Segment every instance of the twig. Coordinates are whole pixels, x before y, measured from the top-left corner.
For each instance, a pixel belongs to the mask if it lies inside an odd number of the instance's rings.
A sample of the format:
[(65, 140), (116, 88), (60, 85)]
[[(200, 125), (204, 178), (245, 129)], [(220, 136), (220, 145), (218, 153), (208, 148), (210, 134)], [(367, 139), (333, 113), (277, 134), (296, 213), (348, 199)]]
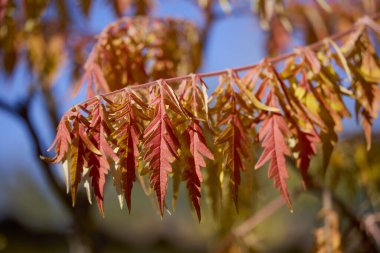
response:
[(216, 248), (215, 252), (221, 252), (225, 249), (229, 247), (237, 238), (241, 238), (245, 236), (257, 226), (285, 205), (284, 199), (280, 196), (274, 200), (269, 203), (249, 218), (241, 224), (232, 230), (230, 234), (226, 236)]
[(254, 228), (266, 219), (272, 215), (282, 207), (285, 203), (281, 195), (274, 200), (269, 203), (263, 208), (252, 216), (239, 226), (234, 229), (233, 228), (232, 234), (236, 237), (243, 237), (247, 235)]

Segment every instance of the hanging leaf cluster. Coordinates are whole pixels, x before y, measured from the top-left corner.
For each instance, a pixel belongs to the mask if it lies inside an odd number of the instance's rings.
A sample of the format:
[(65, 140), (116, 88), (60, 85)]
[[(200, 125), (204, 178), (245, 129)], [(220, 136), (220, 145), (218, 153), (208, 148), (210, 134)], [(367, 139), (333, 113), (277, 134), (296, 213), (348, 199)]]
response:
[[(94, 2), (90, 0), (84, 0), (72, 2), (42, 0), (44, 1), (26, 1), (2, 0), (0, 4), (0, 72), (8, 75), (14, 73), (17, 64), (23, 60), (28, 62), (27, 69), (43, 83), (51, 85), (55, 83), (55, 78), (67, 59), (72, 67), (71, 72), (71, 78), (76, 81), (81, 78), (80, 83), (86, 81), (92, 84), (92, 79), (96, 79), (95, 93), (116, 90), (131, 84), (141, 83), (159, 78), (166, 78), (193, 72), (199, 67), (201, 59), (201, 41), (199, 29), (191, 22), (178, 19), (141, 16), (134, 18), (122, 18), (108, 26), (98, 37), (83, 25), (83, 20), (87, 19)], [(148, 12), (153, 1), (123, 1), (103, 1), (103, 5), (111, 5), (117, 15), (121, 16), (128, 12), (136, 15)], [(91, 57), (87, 58), (88, 49), (95, 44)], [(70, 8), (77, 8), (76, 17), (69, 12)], [(88, 70), (83, 76), (81, 71), (84, 64)], [(105, 83), (111, 87), (100, 86)], [(49, 12), (57, 14), (50, 16)], [(107, 82), (103, 82), (102, 75)]]
[[(352, 116), (346, 105), (348, 99), (354, 101), (356, 118), (361, 121), (369, 149), (371, 145), (371, 131), (380, 104), (380, 60), (374, 47), (376, 43), (374, 34), (380, 34), (380, 26), (368, 17), (360, 20), (351, 30), (334, 37), (342, 40), (339, 44), (330, 38), (307, 47), (297, 48), (291, 53), (270, 59), (265, 59), (255, 65), (211, 73), (196, 74), (142, 84), (129, 86), (120, 90), (95, 96), (71, 108), (63, 117), (57, 129), (57, 135), (50, 149), (55, 149), (56, 157), (46, 158), (49, 162), (64, 163), (67, 186), (72, 195), (73, 205), (80, 182), (84, 183), (90, 203), (94, 195), (99, 209), (103, 214), (104, 188), (107, 177), (112, 177), (122, 207), (124, 195), (129, 211), (131, 208), (131, 193), (138, 175), (149, 177), (150, 186), (155, 193), (161, 215), (167, 207), (168, 187), (171, 176), (175, 184), (179, 178), (185, 183), (190, 199), (199, 219), (201, 218), (201, 200), (204, 175), (209, 173), (208, 163), (218, 163), (222, 169), (213, 175), (221, 180), (209, 187), (220, 187), (227, 178), (231, 195), (237, 209), (240, 181), (246, 170), (266, 169), (268, 176), (291, 209), (292, 204), (286, 180), (289, 176), (287, 161), (293, 158), (306, 186), (308, 182), (308, 169), (312, 158), (321, 149), (324, 169), (328, 167), (330, 158), (339, 133), (343, 130), (342, 119)], [(207, 87), (213, 83), (206, 78), (218, 75), (220, 80), (216, 88), (208, 98)], [(102, 81), (109, 87), (117, 87), (116, 79), (101, 79), (94, 78), (92, 82), (98, 86)], [(252, 164), (254, 151), (260, 154), (257, 162)], [(100, 68), (98, 73), (106, 75)], [(281, 68), (275, 65), (281, 61)]]
[[(95, 2), (91, 0), (79, 0), (74, 3), (44, 0), (40, 1), (27, 1), (1, 0), (0, 5), (0, 71), (11, 75), (19, 62), (27, 57), (29, 70), (46, 85), (54, 85), (55, 78), (67, 59), (73, 67), (71, 73), (72, 80), (76, 80), (81, 77), (81, 69), (85, 61), (89, 46), (96, 42), (94, 34), (83, 26), (78, 24), (78, 17), (74, 17), (70, 12), (70, 8), (76, 8), (80, 19), (87, 19)], [(226, 16), (231, 13), (250, 12), (249, 8), (259, 17), (262, 27), (267, 28), (269, 35), (266, 45), (270, 55), (277, 54), (290, 46), (292, 27), (302, 33), (307, 43), (312, 43), (325, 37), (329, 34), (347, 29), (356, 20), (363, 15), (379, 11), (379, 4), (375, 1), (352, 1), (347, 6), (322, 0), (307, 2), (301, 1), (290, 1), (279, 0), (273, 1), (251, 0), (236, 1), (224, 0), (213, 1), (207, 0), (198, 0), (199, 12), (206, 17), (207, 22), (217, 22), (219, 15), (217, 6), (223, 10), (222, 16)], [(173, 22), (178, 24), (168, 25), (169, 21), (162, 21), (165, 28), (152, 28), (152, 23), (160, 23), (159, 19), (143, 23), (142, 18), (135, 23), (141, 32), (135, 33), (126, 33), (126, 29), (114, 24), (112, 29), (120, 31), (102, 42), (109, 43), (109, 48), (118, 48), (120, 41), (116, 35), (122, 36), (127, 35), (132, 42), (127, 44), (132, 46), (131, 50), (121, 50), (124, 54), (128, 51), (129, 58), (128, 65), (134, 66), (134, 71), (126, 75), (125, 62), (119, 63), (113, 70), (108, 59), (101, 59), (105, 54), (95, 55), (96, 60), (99, 65), (98, 59), (106, 63), (104, 73), (111, 74), (105, 78), (116, 79), (115, 74), (120, 67), (123, 71), (121, 83), (109, 80), (111, 90), (121, 89), (121, 84), (142, 83), (159, 78), (164, 78), (176, 76), (196, 71), (200, 64), (202, 43), (204, 44), (207, 25), (196, 28), (187, 22)], [(110, 2), (105, 0), (103, 4), (108, 5), (118, 17), (125, 15), (147, 15), (158, 4), (153, 0), (116, 0)], [(159, 38), (160, 44), (151, 43), (151, 39), (140, 36), (154, 33), (153, 37)], [(152, 58), (146, 51), (156, 51), (152, 48), (166, 48), (163, 53), (158, 49)], [(115, 56), (121, 52), (117, 50), (106, 53)], [(135, 26), (134, 21), (129, 21), (125, 18), (125, 22)], [(58, 15), (47, 15), (48, 11), (52, 11)], [(152, 60), (158, 69), (152, 70)], [(118, 87), (113, 87), (114, 83), (119, 83)], [(69, 36), (73, 39), (65, 40)], [(181, 53), (177, 53), (180, 47)]]
[(87, 92), (89, 98), (96, 94), (117, 90), (129, 85), (147, 82), (153, 80), (160, 78), (167, 78), (192, 72), (200, 65), (200, 47), (199, 34), (197, 28), (190, 22), (178, 19), (143, 17), (137, 17), (133, 18), (122, 18), (111, 24), (100, 34), (97, 41), (92, 50), (88, 59), (85, 64), (85, 72), (76, 88), (80, 88), (87, 80)]

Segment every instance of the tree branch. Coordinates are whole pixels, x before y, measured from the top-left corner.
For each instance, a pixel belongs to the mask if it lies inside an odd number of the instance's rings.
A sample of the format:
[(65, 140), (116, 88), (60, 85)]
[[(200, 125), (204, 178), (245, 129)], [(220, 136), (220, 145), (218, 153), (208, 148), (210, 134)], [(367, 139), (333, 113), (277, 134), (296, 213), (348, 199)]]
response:
[[(53, 173), (49, 164), (39, 159), (40, 156), (43, 152), (41, 143), (32, 125), (29, 112), (30, 104), (32, 96), (30, 96), (16, 108), (15, 108), (0, 100), (0, 109), (1, 109), (22, 120), (25, 124), (30, 134), (32, 144), (34, 145), (35, 155), (40, 164), (42, 172), (55, 193), (56, 196), (65, 207), (73, 220), (72, 226), (73, 230), (68, 239), (71, 252), (78, 252), (79, 248), (83, 252), (94, 252), (94, 242), (92, 236), (97, 233), (92, 217), (89, 213), (90, 208), (83, 194), (78, 196), (79, 200), (75, 208), (72, 207), (70, 199), (68, 198), (64, 188), (59, 183)], [(56, 109), (49, 108), (50, 116), (55, 115), (54, 110)]]
[[(361, 18), (358, 22), (349, 29), (326, 38), (326, 40), (338, 40), (350, 34), (363, 25), (370, 26), (374, 24), (370, 18), (366, 16)], [(217, 71), (197, 74), (201, 78), (210, 77), (223, 75), (231, 71), (236, 72), (244, 71), (252, 69), (258, 66), (259, 64), (250, 65), (234, 68)], [(124, 90), (129, 89), (141, 89), (149, 87), (158, 84), (157, 80), (148, 83), (133, 85), (128, 86), (122, 89), (102, 94), (102, 96), (107, 97), (114, 95)], [(296, 55), (295, 51), (280, 55), (271, 58), (267, 58), (267, 61), (272, 64), (275, 64), (283, 61)], [(186, 80), (192, 78), (193, 74), (181, 76), (165, 79), (163, 80), (168, 83), (178, 81)], [(325, 40), (321, 40), (323, 41), (318, 41), (307, 46), (305, 46), (311, 50), (315, 50), (325, 45)], [(79, 104), (78, 105), (90, 104), (98, 98), (92, 97)], [(374, 20), (380, 19), (380, 13), (375, 14), (370, 17)]]
[(230, 234), (225, 237), (216, 247), (215, 252), (222, 252), (232, 244), (236, 239), (241, 238), (247, 235), (258, 225), (268, 218), (285, 205), (285, 203), (282, 197), (278, 195), (278, 197), (266, 205), (261, 209), (241, 224), (234, 228), (230, 233)]
[[(0, 100), (0, 109), (1, 109), (22, 120), (30, 133), (32, 145), (34, 146), (35, 154), (37, 158), (43, 153), (42, 146), (36, 132), (33, 127), (31, 122), (29, 113), (30, 103), (32, 99), (32, 96), (29, 96), (26, 100), (19, 105), (17, 109)], [(57, 197), (61, 200), (59, 201), (70, 210), (71, 206), (65, 193), (63, 188), (61, 187), (53, 173), (51, 168), (49, 164), (39, 159), (37, 159), (41, 165), (42, 171), (45, 176), (53, 189), (56, 193)]]
[(364, 224), (366, 229), (372, 236), (379, 250), (380, 248), (380, 229), (377, 224), (380, 220), (380, 212), (376, 213), (374, 213), (365, 215), (363, 219), (364, 219)]
[[(222, 252), (229, 247), (236, 239), (245, 237), (247, 235), (257, 226), (265, 220), (271, 216), (282, 207), (285, 203), (282, 197), (279, 196), (250, 217), (241, 224), (234, 228), (215, 248), (214, 252)], [(373, 239), (370, 235), (374, 231), (368, 231), (368, 225), (364, 223), (367, 216), (357, 217), (344, 203), (333, 191), (329, 191), (329, 193), (333, 202), (339, 209), (342, 213), (350, 222), (360, 233), (362, 237), (362, 240), (367, 247), (365, 249), (369, 252), (377, 252), (376, 241), (377, 237)], [(315, 182), (310, 181), (308, 188), (311, 193), (318, 194), (323, 194), (327, 190), (319, 184)], [(293, 198), (304, 192), (303, 190), (299, 189), (292, 193)], [(377, 233), (374, 234), (378, 235)]]
[[(330, 191), (333, 202), (339, 209), (344, 216), (348, 219), (352, 226), (356, 228), (359, 232), (365, 245), (367, 245), (366, 249), (370, 252), (376, 252), (376, 243), (373, 238), (369, 235), (370, 233), (364, 225), (363, 222), (365, 217), (359, 217), (347, 207), (345, 203), (332, 191)], [(324, 190), (323, 186), (318, 183), (314, 181), (310, 181), (310, 183), (308, 186), (311, 191), (314, 191), (314, 193), (321, 194)]]

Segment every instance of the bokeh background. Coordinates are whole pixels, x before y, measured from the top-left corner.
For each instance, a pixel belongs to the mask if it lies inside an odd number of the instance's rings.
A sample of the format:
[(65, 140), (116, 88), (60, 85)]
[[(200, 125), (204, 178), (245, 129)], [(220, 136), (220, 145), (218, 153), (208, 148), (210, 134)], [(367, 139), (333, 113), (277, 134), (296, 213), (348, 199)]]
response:
[[(23, 57), (19, 57), (12, 72), (0, 71), (0, 96), (2, 103), (13, 109), (21, 108), (24, 101), (28, 100), (29, 127), (22, 118), (11, 111), (0, 109), (0, 252), (67, 252), (79, 249), (75, 221), (67, 207), (61, 203), (43, 171), (36, 146), (29, 128), (33, 128), (44, 151), (49, 147), (55, 135), (55, 127), (49, 115), (47, 102), (42, 90), (36, 89), (30, 98), (31, 90), (41, 82)], [(96, 207), (92, 205), (82, 218), (92, 222), (79, 224), (88, 228), (95, 252), (215, 252), (232, 231), (272, 200), (277, 198), (277, 192), (272, 189), (272, 182), (266, 178), (265, 169), (246, 175), (252, 184), (248, 208), (237, 215), (226, 203), (222, 214), (215, 218), (207, 202), (202, 203), (203, 213), (202, 223), (198, 223), (185, 192), (185, 186), (181, 185), (179, 202), (175, 212), (166, 214), (162, 221), (150, 197), (146, 197), (140, 185), (136, 184), (132, 199), (132, 212), (120, 210), (111, 180), (106, 184), (105, 207), (105, 218), (101, 217)], [(332, 166), (338, 173), (328, 172), (325, 179), (336, 186), (336, 192), (355, 215), (363, 214), (370, 208), (379, 211), (379, 197), (378, 192), (380, 175), (379, 143), (380, 120), (374, 122), (374, 147), (368, 155), (365, 151), (365, 143), (361, 128), (352, 118), (344, 121), (345, 130), (340, 144), (334, 153)], [(228, 15), (218, 3), (213, 8), (219, 15), (208, 30), (209, 35), (203, 49), (202, 64), (198, 71), (207, 72), (256, 63), (268, 55), (269, 33), (261, 28), (257, 15), (253, 14), (248, 4), (239, 3), (237, 10)], [(269, 218), (264, 220), (242, 239), (246, 252), (311, 252), (315, 243), (315, 230), (321, 222), (318, 214), (322, 204), (320, 195), (301, 191), (294, 199), (294, 212), (292, 213), (285, 207), (278, 208)], [(91, 36), (99, 33), (111, 22), (118, 18), (110, 1), (93, 1), (87, 17), (82, 14), (79, 1), (69, 0), (64, 2), (67, 7), (71, 24), (77, 35)], [(85, 92), (83, 88), (76, 97), (72, 97), (72, 73), (73, 63), (70, 55), (66, 55), (65, 60), (54, 79), (50, 90), (56, 104), (58, 118), (73, 105), (85, 99)], [(158, 17), (173, 17), (191, 20), (201, 28), (205, 23), (204, 13), (194, 1), (178, 0), (156, 0), (150, 11), (151, 15)], [(295, 46), (307, 43), (302, 31), (295, 30), (292, 39), (282, 51), (289, 51)], [(301, 178), (295, 169), (291, 169), (289, 183), (291, 189), (302, 188)], [(58, 14), (49, 4), (42, 14), (42, 19), (54, 19)], [(51, 168), (62, 186), (64, 182), (60, 165)], [(318, 158), (313, 161), (314, 166), (311, 173), (323, 178), (318, 168)], [(355, 231), (343, 238), (347, 240), (351, 238), (360, 241), (360, 232)], [(15, 12), (19, 12), (23, 1), (15, 1), (16, 7)], [(342, 231), (351, 223), (342, 220)], [(211, 80), (209, 86), (212, 91), (217, 83)], [(241, 252), (241, 248), (232, 248), (230, 252)], [(124, 15), (131, 15), (134, 10), (126, 10)], [(363, 170), (364, 160), (369, 162)], [(354, 105), (348, 104), (352, 112)], [(80, 203), (74, 209), (81, 209)], [(357, 252), (354, 244), (352, 252)], [(84, 247), (83, 252), (89, 250)]]

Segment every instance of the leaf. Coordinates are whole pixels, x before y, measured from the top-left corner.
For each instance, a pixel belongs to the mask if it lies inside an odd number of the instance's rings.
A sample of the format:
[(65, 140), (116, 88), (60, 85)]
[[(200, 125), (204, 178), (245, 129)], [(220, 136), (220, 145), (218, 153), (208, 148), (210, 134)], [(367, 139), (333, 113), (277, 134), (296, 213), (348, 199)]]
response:
[[(86, 162), (85, 154), (87, 151), (85, 143), (83, 140), (83, 136), (87, 137), (86, 141), (90, 141), (85, 133), (85, 129), (81, 121), (80, 113), (76, 111), (70, 111), (64, 115), (57, 128), (58, 131), (55, 139), (52, 145), (49, 149), (50, 150), (55, 146), (56, 157), (50, 158), (40, 157), (43, 159), (52, 163), (64, 162), (63, 168), (67, 187), (67, 194), (71, 188), (72, 203), (75, 207), (77, 189), (80, 183), (84, 166)], [(69, 116), (73, 117), (73, 126), (71, 130), (69, 121)]]
[(317, 152), (317, 148), (316, 144), (320, 142), (320, 139), (318, 133), (313, 129), (307, 131), (299, 129), (298, 128), (297, 135), (297, 143), (295, 147), (294, 146), (294, 151), (298, 152), (298, 155), (296, 159), (296, 164), (299, 169), (300, 169), (301, 173), (305, 186), (307, 185), (308, 181), (308, 171), (311, 159)]
[(348, 80), (348, 82), (350, 82), (352, 81), (352, 77), (350, 69), (347, 62), (346, 58), (343, 53), (339, 46), (332, 40), (328, 38), (326, 40), (328, 44), (331, 44), (334, 49), (335, 50), (337, 54), (341, 64), (342, 64), (343, 68), (346, 73)]
[(238, 191), (240, 183), (240, 172), (245, 169), (245, 159), (249, 157), (248, 146), (248, 140), (245, 125), (252, 124), (253, 119), (249, 119), (246, 114), (253, 113), (250, 111), (244, 111), (246, 106), (242, 106), (237, 98), (238, 94), (234, 89), (232, 85), (235, 80), (231, 72), (230, 75), (222, 77), (219, 87), (221, 88), (225, 83), (226, 87), (221, 92), (212, 94), (216, 97), (214, 106), (211, 111), (216, 113), (216, 120), (215, 125), (218, 129), (214, 143), (221, 146), (224, 162), (224, 166), (229, 173), (230, 179), (230, 186), (231, 192), (236, 209), (238, 212)]
[(201, 169), (201, 167), (206, 167), (205, 157), (213, 161), (214, 157), (210, 150), (207, 148), (204, 135), (203, 134), (202, 129), (198, 120), (193, 120), (189, 125), (185, 132), (186, 139), (188, 144), (190, 148), (190, 155), (187, 160), (188, 162), (188, 166), (184, 173), (184, 179), (187, 183), (187, 186), (190, 197), (191, 200), (197, 213), (198, 219), (200, 222), (201, 218), (200, 206), (201, 188), (201, 183), (203, 179)]
[(166, 93), (164, 87), (166, 83), (160, 83), (159, 90), (160, 95), (154, 99), (153, 104), (156, 104), (155, 115), (152, 121), (144, 131), (144, 143), (143, 145), (146, 152), (143, 159), (148, 163), (149, 170), (151, 171), (150, 182), (153, 189), (155, 190), (159, 205), (161, 216), (164, 214), (165, 198), (167, 191), (168, 177), (168, 173), (172, 172), (171, 164), (179, 157), (178, 150), (180, 146), (171, 122), (166, 111), (165, 103), (164, 102)]
[[(180, 187), (181, 183), (183, 180), (183, 176), (184, 168), (187, 168), (189, 164), (187, 160), (186, 159), (182, 159), (180, 160), (176, 160), (172, 165), (172, 193), (173, 191), (172, 196), (173, 196), (172, 201), (172, 205), (173, 211), (175, 211), (177, 207), (177, 203), (179, 195)], [(183, 154), (181, 154), (182, 158)]]
[(83, 169), (83, 176), (82, 176), (84, 183), (83, 183), (86, 193), (89, 203), (92, 204), (91, 192), (91, 188), (89, 180), (89, 168), (85, 167)]
[[(262, 143), (263, 151), (254, 168), (259, 168), (269, 161), (268, 175), (291, 208), (291, 203), (286, 184), (288, 173), (286, 166), (286, 156), (290, 156), (287, 138), (291, 136), (289, 143), (305, 183), (311, 159), (316, 153), (317, 143), (321, 142), (323, 155), (323, 166), (326, 170), (339, 133), (343, 128), (342, 119), (351, 115), (346, 106), (346, 99), (354, 99), (357, 118), (361, 121), (368, 147), (371, 147), (371, 131), (379, 110), (380, 91), (378, 84), (380, 80), (380, 61), (373, 44), (374, 37), (365, 33), (365, 25), (379, 31), (377, 24), (361, 22), (351, 33), (337, 36), (351, 35), (343, 47), (327, 39), (327, 48), (321, 42), (269, 60), (265, 59), (256, 65), (242, 67), (232, 70), (190, 75), (137, 85), (140, 81), (164, 76), (172, 62), (162, 58), (157, 65), (152, 57), (163, 44), (167, 32), (148, 34), (147, 40), (154, 45), (154, 50), (125, 34), (129, 21), (113, 24), (102, 33), (99, 42), (93, 49), (85, 65), (85, 72), (80, 83), (88, 82), (89, 95), (108, 89), (113, 91), (104, 95), (94, 97), (75, 106), (66, 113), (57, 127), (57, 134), (49, 150), (54, 149), (56, 155), (52, 158), (42, 158), (49, 162), (62, 162), (68, 190), (72, 193), (73, 205), (79, 185), (82, 180), (90, 203), (92, 189), (100, 211), (104, 215), (103, 207), (105, 182), (111, 168), (113, 178), (120, 204), (124, 205), (123, 194), (130, 212), (132, 191), (136, 178), (136, 169), (141, 174), (140, 180), (144, 186), (143, 176), (150, 173), (150, 186), (156, 193), (161, 216), (164, 212), (169, 176), (173, 176), (173, 207), (177, 199), (181, 175), (186, 182), (191, 202), (200, 220), (201, 184), (204, 178), (208, 196), (207, 201), (212, 204), (214, 215), (221, 204), (221, 195), (231, 197), (225, 204), (233, 201), (236, 208), (243, 192), (241, 171), (245, 170), (253, 159), (250, 144), (257, 137)], [(283, 11), (273, 2), (258, 1), (262, 16), (282, 19)], [(219, 85), (208, 99), (205, 82), (202, 77), (220, 76)], [(136, 57), (125, 62), (125, 50), (135, 46)], [(286, 59), (285, 68), (280, 72), (270, 65)], [(147, 65), (156, 71), (154, 76), (145, 71), (145, 58), (153, 63)], [(349, 85), (342, 78), (342, 68), (352, 79)], [(241, 79), (236, 72), (247, 70), (247, 74)], [(117, 85), (135, 84), (117, 91)], [(208, 142), (213, 141), (217, 145), (206, 147), (206, 137)], [(221, 191), (228, 184), (230, 191)], [(259, 133), (255, 133), (256, 126), (260, 126)], [(138, 149), (144, 150), (141, 157)], [(141, 49), (145, 57), (139, 55)], [(163, 54), (173, 54), (171, 50)], [(169, 80), (175, 90), (168, 85)]]
[(117, 195), (117, 196), (119, 203), (120, 208), (122, 209), (124, 205), (123, 199), (124, 191), (122, 181), (122, 169), (120, 165), (120, 164), (123, 160), (122, 159), (118, 161), (120, 162), (115, 163), (115, 164), (112, 168), (111, 166), (112, 171), (112, 175), (113, 181)]
[(261, 110), (273, 112), (279, 112), (279, 109), (268, 106), (262, 103), (249, 91), (242, 85), (240, 80), (236, 78), (235, 77), (235, 82), (239, 88), (249, 99), (255, 107)]
[(208, 103), (207, 86), (199, 76), (194, 74), (191, 79), (192, 80), (187, 81), (183, 81), (178, 89), (180, 100), (181, 106), (186, 110), (187, 114), (192, 115), (198, 120), (204, 121), (208, 124)]
[(206, 172), (206, 178), (204, 184), (206, 189), (207, 197), (207, 202), (210, 203), (212, 213), (215, 220), (218, 216), (221, 208), (222, 188), (222, 167), (219, 161), (223, 160), (223, 156), (220, 152), (216, 151), (217, 153), (214, 152), (214, 156), (215, 158), (213, 162), (208, 165)]
[(370, 150), (372, 141), (371, 140), (373, 120), (377, 118), (378, 112), (380, 106), (378, 102), (376, 102), (380, 100), (380, 89), (377, 84), (367, 83), (358, 82), (357, 85), (355, 94), (357, 98), (356, 104), (360, 107), (360, 112), (362, 120), (362, 125), (366, 140), (367, 144), (367, 150)]
[[(213, 160), (214, 156), (211, 151), (207, 147), (200, 121), (196, 118), (192, 118), (190, 123), (186, 129), (184, 135), (189, 152), (187, 156), (187, 165), (183, 175), (184, 180), (185, 180), (190, 197), (197, 214), (198, 220), (201, 220), (200, 202), (201, 192), (201, 183), (203, 179), (201, 167), (206, 167), (206, 162), (203, 157)], [(188, 95), (182, 97), (188, 99), (187, 103), (189, 106), (189, 111), (196, 117), (204, 111), (204, 117), (208, 120), (208, 100), (206, 90), (205, 92), (206, 86), (198, 76), (193, 75), (190, 85), (186, 90), (188, 91)], [(199, 88), (198, 83), (199, 81), (202, 89)]]
[(50, 163), (58, 163), (62, 162), (67, 159), (66, 158), (67, 153), (69, 148), (69, 146), (71, 143), (71, 139), (70, 135), (71, 127), (69, 122), (68, 117), (71, 113), (70, 111), (63, 116), (57, 128), (57, 133), (55, 139), (54, 139), (52, 144), (47, 151), (48, 151), (52, 150), (55, 146), (55, 151), (56, 155), (52, 158), (45, 157), (41, 156), (41, 160), (42, 159)]
[(362, 116), (363, 114), (362, 125), (363, 129), (367, 144), (367, 148), (368, 152), (371, 148), (372, 144), (371, 136), (372, 134), (372, 122), (373, 118), (365, 111), (363, 109)]
[(68, 194), (70, 191), (70, 177), (68, 164), (69, 162), (68, 160), (70, 159), (66, 159), (62, 164), (63, 172), (64, 170), (64, 175), (66, 186), (66, 193)]
[(90, 113), (91, 117), (91, 123), (88, 130), (89, 134), (93, 140), (95, 147), (100, 151), (100, 155), (92, 152), (89, 155), (88, 161), (89, 165), (89, 176), (91, 179), (94, 192), (95, 198), (97, 202), (100, 213), (104, 216), (103, 202), (104, 198), (104, 187), (106, 180), (106, 176), (110, 168), (110, 164), (107, 158), (112, 158), (113, 162), (118, 162), (119, 159), (114, 152), (105, 136), (111, 132), (106, 122), (107, 118), (105, 115), (105, 109), (103, 105), (99, 99), (95, 104), (93, 104), (92, 109)]
[(325, 11), (330, 13), (332, 10), (331, 6), (324, 0), (316, 0), (320, 7), (324, 9)]
[(117, 141), (119, 149), (117, 153), (121, 158), (117, 166), (120, 170), (121, 176), (121, 186), (123, 190), (125, 198), (129, 212), (131, 211), (131, 196), (133, 184), (136, 180), (136, 174), (135, 172), (138, 164), (138, 160), (139, 152), (138, 147), (140, 132), (140, 130), (136, 122), (135, 113), (134, 114), (135, 109), (132, 105), (132, 101), (135, 101), (134, 97), (128, 92), (128, 105), (124, 108), (128, 112), (125, 118), (125, 122), (121, 123), (119, 128), (114, 133), (119, 132)]
[(341, 126), (335, 124), (340, 124), (340, 120), (338, 116), (335, 111), (331, 110), (331, 109), (314, 88), (312, 88), (312, 92), (320, 103), (319, 112), (320, 118), (323, 120), (326, 127), (321, 129), (320, 138), (322, 143), (323, 163), (323, 171), (326, 172), (334, 147), (338, 139), (337, 131), (341, 129)]
[[(368, 45), (364, 48), (368, 51), (362, 52), (361, 50), (357, 50), (354, 54), (350, 55), (350, 66), (354, 67), (353, 70), (354, 81), (352, 85), (353, 91), (353, 96), (355, 99), (355, 111), (357, 120), (361, 119), (363, 129), (367, 143), (367, 149), (371, 149), (372, 121), (378, 117), (378, 111), (380, 106), (378, 101), (380, 100), (380, 89), (378, 86), (378, 80), (380, 80), (376, 75), (379, 71), (380, 64), (377, 56), (373, 55), (374, 48)], [(358, 64), (361, 68), (355, 68)], [(358, 63), (357, 59), (361, 59)]]
[[(289, 135), (289, 130), (283, 117), (280, 113), (271, 113), (265, 120), (263, 124), (259, 130), (259, 139), (261, 140), (264, 150), (255, 166), (255, 170), (261, 167), (267, 162), (270, 161), (268, 172), (268, 177), (274, 179), (274, 187), (279, 189), (280, 192), (283, 196), (289, 208), (291, 208), (291, 203), (290, 198), (285, 180), (288, 178), (288, 172), (287, 172), (285, 156), (290, 156), (290, 151), (285, 141), (285, 136)], [(270, 106), (275, 107), (275, 102), (274, 97), (272, 92), (269, 98), (269, 102)]]
[(226, 119), (229, 123), (221, 133), (217, 137), (215, 140), (215, 145), (225, 144), (223, 151), (224, 159), (226, 159), (225, 167), (229, 170), (230, 174), (230, 183), (232, 194), (236, 209), (238, 209), (238, 190), (240, 183), (240, 171), (245, 170), (243, 159), (247, 157), (248, 155), (246, 148), (247, 148), (247, 138), (242, 126), (240, 120), (237, 115), (231, 115)]
[(84, 127), (80, 124), (78, 120), (75, 120), (73, 128), (74, 128), (74, 132), (77, 132), (76, 136), (73, 140), (72, 144), (70, 148), (70, 157), (69, 161), (70, 175), (71, 187), (72, 201), (72, 205), (75, 206), (76, 200), (76, 195), (79, 183), (81, 182), (81, 178), (83, 170), (85, 158), (84, 157), (85, 151), (83, 143), (79, 137), (81, 132), (85, 131)]
[(300, 54), (303, 58), (303, 61), (306, 62), (309, 67), (310, 67), (314, 74), (318, 74), (320, 72), (321, 68), (321, 64), (318, 58), (314, 52), (308, 47), (303, 47), (301, 48), (296, 48), (296, 53)]
[(341, 51), (345, 54), (345, 53), (349, 53), (356, 48), (361, 37), (364, 33), (366, 27), (364, 25), (360, 25), (354, 32), (350, 34), (348, 38), (345, 42), (341, 47)]
[(131, 211), (131, 196), (133, 184), (136, 180), (136, 176), (135, 171), (137, 167), (138, 163), (137, 159), (139, 154), (138, 147), (137, 148), (138, 139), (136, 131), (134, 127), (131, 126), (135, 123), (132, 122), (129, 128), (128, 139), (126, 140), (127, 144), (127, 152), (119, 164), (122, 174), (122, 185), (127, 205), (129, 212)]
[[(56, 142), (57, 144), (56, 149), (58, 160), (60, 155), (65, 149), (65, 156), (63, 157), (64, 161), (63, 166), (64, 173), (67, 189), (67, 194), (71, 190), (72, 201), (72, 205), (75, 206), (76, 199), (76, 195), (78, 188), (79, 183), (80, 185), (83, 169), (83, 168), (87, 162), (86, 160), (85, 153), (88, 152), (84, 143), (80, 137), (85, 130), (84, 126), (82, 125), (81, 118), (79, 112), (75, 111), (70, 111), (69, 115), (70, 114), (73, 118), (73, 126), (70, 134), (66, 127), (70, 124), (67, 117), (64, 117), (61, 121), (58, 127), (59, 131), (60, 131), (57, 135)], [(60, 144), (63, 137), (65, 142), (69, 140), (67, 134), (69, 135), (71, 145), (66, 147), (67, 144)]]

